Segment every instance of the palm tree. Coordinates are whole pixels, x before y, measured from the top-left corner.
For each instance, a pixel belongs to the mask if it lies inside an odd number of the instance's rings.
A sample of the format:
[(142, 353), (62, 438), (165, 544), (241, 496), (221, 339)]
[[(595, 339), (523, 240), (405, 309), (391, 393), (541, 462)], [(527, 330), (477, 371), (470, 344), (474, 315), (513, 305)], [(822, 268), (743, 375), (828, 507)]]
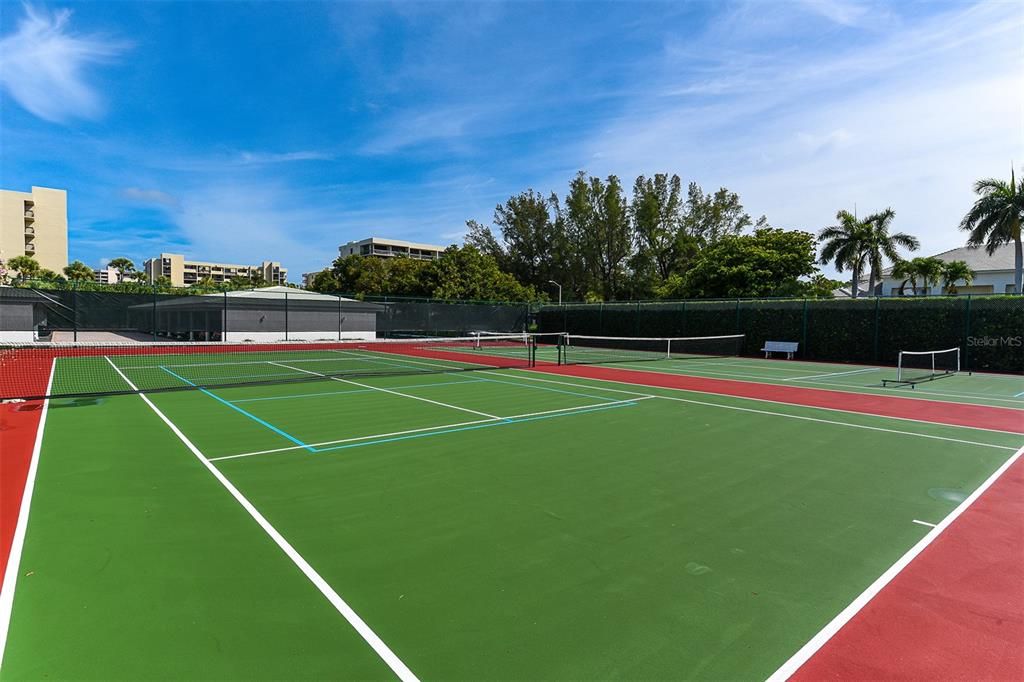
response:
[(857, 299), (862, 268), (865, 261), (872, 232), (871, 227), (864, 221), (860, 221), (852, 213), (841, 209), (835, 216), (839, 224), (823, 228), (818, 235), (818, 241), (823, 244), (820, 255), (822, 265), (834, 261), (837, 272), (842, 272), (848, 267), (852, 272), (851, 296)]
[(71, 281), (83, 281), (92, 280), (94, 276), (94, 271), (89, 267), (80, 261), (75, 260), (63, 269), (65, 276)]
[(975, 275), (966, 262), (958, 260), (945, 263), (942, 275), (945, 292), (954, 295), (958, 293), (956, 282), (962, 280), (965, 285), (970, 285)]
[(119, 272), (121, 281), (131, 281), (136, 279), (137, 273), (134, 263), (131, 259), (124, 257), (118, 257), (109, 261), (108, 266), (115, 269)]
[(917, 250), (920, 245), (919, 239), (909, 234), (900, 232), (890, 234), (889, 229), (893, 221), (895, 213), (890, 207), (882, 211), (868, 216), (863, 222), (869, 227), (870, 233), (866, 246), (866, 257), (870, 268), (869, 283), (868, 291), (874, 296), (876, 284), (880, 281), (884, 258), (887, 258), (894, 263), (902, 259), (896, 248), (901, 247), (911, 251)]
[(24, 279), (31, 279), (37, 277), (41, 269), (40, 264), (32, 257), (23, 255), (19, 255), (9, 259), (7, 263), (7, 268), (18, 273), (19, 278)]
[(917, 282), (921, 280), (926, 293), (929, 286), (938, 283), (943, 275), (946, 264), (938, 258), (930, 257), (922, 258), (918, 257), (911, 260), (899, 260), (894, 266), (891, 273), (894, 278), (904, 278), (900, 288), (901, 297), (906, 295), (906, 284), (911, 284), (914, 295), (917, 295)]
[(988, 178), (977, 181), (973, 190), (979, 197), (960, 223), (960, 229), (970, 232), (967, 242), (968, 246), (976, 248), (983, 246), (991, 257), (999, 247), (1012, 241), (1015, 247), (1015, 261), (1014, 284), (1016, 294), (1024, 292), (1024, 250), (1022, 250), (1021, 227), (1024, 216), (1024, 178), (1018, 183), (1011, 168), (1011, 179), (1009, 183), (993, 178)]

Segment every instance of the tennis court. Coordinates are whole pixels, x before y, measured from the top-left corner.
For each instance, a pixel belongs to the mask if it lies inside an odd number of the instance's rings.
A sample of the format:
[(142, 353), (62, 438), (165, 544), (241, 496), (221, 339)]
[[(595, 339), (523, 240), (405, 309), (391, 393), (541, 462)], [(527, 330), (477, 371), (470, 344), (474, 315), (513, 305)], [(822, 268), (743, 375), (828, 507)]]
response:
[(488, 338), (226, 350), (200, 344), (186, 354), (166, 347), (98, 348), (17, 359), (22, 393), (41, 382), (50, 400), (4, 406), (41, 415), (36, 451), (1, 608), (9, 619), (1, 672), (4, 679), (73, 678), (286, 678), (521, 679), (642, 678), (765, 679), (780, 671), (803, 646), (1021, 452), (1023, 430), (976, 427), (649, 384), (643, 376), (665, 375), (733, 379), (772, 388), (785, 385), (942, 402), (946, 409), (1023, 410), (1024, 379), (1008, 375), (954, 375), (910, 389), (880, 386), (887, 369), (713, 355), (634, 362), (595, 358), (599, 374), (565, 360), (559, 340), (498, 335)]

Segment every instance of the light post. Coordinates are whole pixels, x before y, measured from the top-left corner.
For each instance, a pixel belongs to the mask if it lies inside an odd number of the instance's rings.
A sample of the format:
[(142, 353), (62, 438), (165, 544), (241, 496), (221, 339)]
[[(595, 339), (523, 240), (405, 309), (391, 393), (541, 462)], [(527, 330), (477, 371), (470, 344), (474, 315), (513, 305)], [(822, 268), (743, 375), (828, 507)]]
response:
[(559, 283), (549, 279), (548, 283), (555, 285), (558, 289), (558, 304), (561, 305), (562, 303), (562, 287)]

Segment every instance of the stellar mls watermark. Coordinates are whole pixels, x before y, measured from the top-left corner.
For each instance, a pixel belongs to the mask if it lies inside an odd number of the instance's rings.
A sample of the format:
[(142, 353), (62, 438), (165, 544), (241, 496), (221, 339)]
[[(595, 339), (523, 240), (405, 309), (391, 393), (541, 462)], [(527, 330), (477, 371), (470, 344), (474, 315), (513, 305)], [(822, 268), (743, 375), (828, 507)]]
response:
[(967, 346), (972, 347), (1020, 347), (1024, 346), (1024, 336), (1020, 335), (1009, 335), (1005, 336), (967, 336)]

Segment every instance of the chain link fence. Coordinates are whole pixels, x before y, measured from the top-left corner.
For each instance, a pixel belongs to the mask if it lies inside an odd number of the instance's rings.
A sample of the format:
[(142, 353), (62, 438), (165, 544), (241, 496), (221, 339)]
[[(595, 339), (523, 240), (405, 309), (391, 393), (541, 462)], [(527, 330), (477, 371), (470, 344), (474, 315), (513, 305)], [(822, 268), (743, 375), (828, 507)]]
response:
[(28, 286), (0, 287), (0, 341), (14, 342), (107, 340), (112, 341), (234, 341), (321, 340), (367, 338), (455, 337), (480, 332), (521, 332), (527, 329), (531, 312), (528, 303), (501, 303), (385, 297), (357, 297), (300, 290), (261, 290), (211, 291), (134, 286), (134, 292), (106, 291), (91, 287), (36, 287)]

